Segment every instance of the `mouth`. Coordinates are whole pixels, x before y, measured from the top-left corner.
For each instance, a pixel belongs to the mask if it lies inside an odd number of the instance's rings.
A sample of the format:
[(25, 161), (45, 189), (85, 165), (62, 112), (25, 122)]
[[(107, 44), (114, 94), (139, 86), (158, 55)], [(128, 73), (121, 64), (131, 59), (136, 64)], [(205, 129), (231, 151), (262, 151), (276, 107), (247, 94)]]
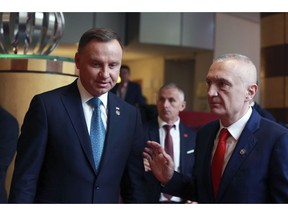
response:
[(103, 82), (100, 81), (98, 81), (96, 82), (98, 87), (103, 88), (108, 87), (106, 86), (110, 83), (105, 82), (101, 81)]
[(211, 102), (209, 104), (211, 109), (212, 108), (217, 108), (221, 106), (221, 104), (217, 102)]

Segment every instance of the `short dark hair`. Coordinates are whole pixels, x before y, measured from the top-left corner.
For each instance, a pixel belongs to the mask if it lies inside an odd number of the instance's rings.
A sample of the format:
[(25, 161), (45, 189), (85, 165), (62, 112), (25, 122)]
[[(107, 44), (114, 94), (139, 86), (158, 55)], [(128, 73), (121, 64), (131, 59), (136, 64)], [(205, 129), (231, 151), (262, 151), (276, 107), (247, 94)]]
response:
[(126, 69), (130, 74), (130, 67), (127, 65), (121, 65), (120, 70), (121, 72), (121, 69)]
[(124, 46), (119, 35), (114, 31), (110, 29), (104, 28), (92, 28), (87, 31), (81, 36), (78, 47), (78, 52), (79, 52), (92, 40), (96, 40), (102, 42), (108, 42), (112, 40), (117, 40), (119, 43), (122, 49), (124, 49)]

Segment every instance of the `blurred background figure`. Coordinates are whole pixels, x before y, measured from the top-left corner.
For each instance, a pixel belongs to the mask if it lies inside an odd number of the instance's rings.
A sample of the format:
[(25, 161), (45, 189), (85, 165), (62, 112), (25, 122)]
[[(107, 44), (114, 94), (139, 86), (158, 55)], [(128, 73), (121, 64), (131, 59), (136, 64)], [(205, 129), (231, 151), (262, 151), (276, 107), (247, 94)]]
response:
[[(172, 144), (171, 154), (174, 159), (175, 170), (187, 176), (191, 177), (194, 163), (194, 153), (196, 132), (182, 123), (180, 121), (179, 113), (185, 109), (186, 103), (183, 90), (173, 83), (168, 83), (159, 89), (156, 106), (157, 105), (158, 116), (144, 125), (146, 136), (146, 140), (152, 140), (159, 143), (166, 148), (166, 137), (170, 135), (172, 139), (171, 146)], [(147, 199), (149, 203), (185, 203), (186, 200), (163, 193), (161, 193), (162, 187), (159, 181), (155, 178), (150, 170), (148, 161), (144, 160), (145, 170), (146, 170), (145, 174), (147, 182)], [(165, 127), (170, 126), (170, 131), (166, 131)]]
[(8, 168), (11, 162), (16, 151), (17, 146), (17, 142), (19, 134), (19, 126), (17, 121), (16, 118), (2, 107), (0, 105), (0, 203), (7, 203), (7, 193), (5, 187), (5, 182), (7, 171)]
[(111, 91), (124, 100), (128, 103), (138, 107), (147, 103), (146, 102), (144, 95), (143, 97), (141, 86), (138, 83), (130, 81), (130, 70), (129, 66), (125, 65), (122, 65), (120, 69), (120, 74), (121, 82), (116, 84), (111, 90)]
[(261, 116), (276, 122), (276, 120), (272, 114), (265, 109), (261, 107), (258, 103), (253, 100), (252, 100), (251, 104), (250, 104), (252, 108), (256, 110)]

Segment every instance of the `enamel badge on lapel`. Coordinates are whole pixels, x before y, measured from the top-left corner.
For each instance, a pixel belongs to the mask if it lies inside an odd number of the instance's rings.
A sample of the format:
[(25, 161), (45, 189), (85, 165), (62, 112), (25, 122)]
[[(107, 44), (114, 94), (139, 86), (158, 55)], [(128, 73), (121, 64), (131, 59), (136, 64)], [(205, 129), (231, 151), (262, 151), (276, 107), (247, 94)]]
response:
[(246, 150), (245, 149), (241, 149), (240, 151), (240, 155), (244, 155), (246, 152)]
[(118, 115), (119, 117), (120, 113), (120, 108), (118, 107), (116, 107), (116, 115)]

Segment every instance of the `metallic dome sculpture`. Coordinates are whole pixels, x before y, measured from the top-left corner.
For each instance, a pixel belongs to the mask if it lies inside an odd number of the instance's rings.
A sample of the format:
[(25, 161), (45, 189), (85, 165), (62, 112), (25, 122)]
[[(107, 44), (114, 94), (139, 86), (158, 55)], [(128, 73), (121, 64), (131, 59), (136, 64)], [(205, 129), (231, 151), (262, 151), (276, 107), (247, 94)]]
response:
[(0, 53), (5, 54), (26, 54), (43, 55), (47, 55), (55, 49), (59, 42), (62, 36), (65, 26), (65, 22), (63, 13), (57, 12), (14, 12), (10, 13), (2, 12), (0, 15)]

